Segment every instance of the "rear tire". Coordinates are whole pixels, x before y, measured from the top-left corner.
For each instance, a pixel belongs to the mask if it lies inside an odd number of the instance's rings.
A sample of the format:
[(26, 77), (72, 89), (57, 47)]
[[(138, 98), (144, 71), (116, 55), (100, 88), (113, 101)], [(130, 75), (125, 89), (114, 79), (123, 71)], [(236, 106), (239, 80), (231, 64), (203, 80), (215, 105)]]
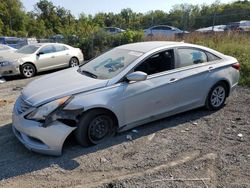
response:
[(79, 66), (79, 61), (76, 57), (72, 57), (70, 60), (69, 65), (69, 67), (74, 67)]
[(76, 129), (75, 134), (76, 139), (81, 146), (87, 147), (89, 146), (98, 144), (106, 140), (115, 134), (115, 122), (112, 116), (108, 113), (102, 110), (93, 110), (95, 111), (90, 111), (85, 113), (79, 120), (78, 128)]
[(28, 78), (32, 77), (36, 74), (36, 70), (35, 66), (30, 63), (26, 63), (22, 65), (21, 64), (20, 71), (22, 76), (26, 78)]
[(224, 105), (227, 97), (228, 91), (228, 89), (225, 83), (221, 82), (219, 82), (210, 89), (212, 90), (210, 90), (206, 100), (206, 108), (210, 110), (217, 110), (221, 109)]

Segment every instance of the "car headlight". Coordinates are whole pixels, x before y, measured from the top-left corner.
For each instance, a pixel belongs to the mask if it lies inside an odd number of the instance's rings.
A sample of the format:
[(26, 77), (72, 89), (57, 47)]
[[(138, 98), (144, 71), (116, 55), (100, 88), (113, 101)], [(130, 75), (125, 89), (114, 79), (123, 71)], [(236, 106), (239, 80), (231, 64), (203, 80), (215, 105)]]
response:
[(26, 116), (27, 119), (41, 121), (45, 120), (48, 115), (54, 111), (59, 107), (63, 105), (68, 99), (71, 99), (69, 98), (71, 97), (67, 96), (56, 100), (43, 105), (39, 107), (35, 110)]
[(12, 62), (7, 61), (3, 61), (1, 62), (0, 63), (0, 67), (11, 66), (12, 64)]

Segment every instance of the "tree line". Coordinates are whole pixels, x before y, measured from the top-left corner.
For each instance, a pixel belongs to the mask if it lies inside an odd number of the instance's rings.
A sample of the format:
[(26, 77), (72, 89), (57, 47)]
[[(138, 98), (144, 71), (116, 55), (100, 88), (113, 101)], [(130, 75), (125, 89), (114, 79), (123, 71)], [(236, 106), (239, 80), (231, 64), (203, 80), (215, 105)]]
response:
[(250, 3), (248, 0), (232, 2), (233, 3), (223, 4), (217, 1), (210, 5), (198, 5), (182, 4), (173, 6), (169, 12), (165, 12), (160, 10), (152, 11), (145, 13), (138, 13), (129, 8), (121, 10), (120, 13), (98, 13), (94, 15), (87, 15), (82, 12), (77, 19), (71, 12), (71, 11), (59, 6), (55, 6), (51, 1), (45, 0), (41, 0), (34, 5), (34, 10), (30, 12), (26, 12), (20, 0), (0, 0), (0, 35), (5, 36), (34, 37), (41, 38), (45, 38), (55, 34), (61, 34), (65, 36), (73, 35), (86, 38), (91, 36), (103, 27), (108, 27), (112, 26), (119, 27), (123, 29), (138, 30), (142, 30), (154, 25), (163, 24), (174, 26), (186, 30), (191, 31), (203, 27), (214, 25), (225, 24), (237, 21), (250, 19)]

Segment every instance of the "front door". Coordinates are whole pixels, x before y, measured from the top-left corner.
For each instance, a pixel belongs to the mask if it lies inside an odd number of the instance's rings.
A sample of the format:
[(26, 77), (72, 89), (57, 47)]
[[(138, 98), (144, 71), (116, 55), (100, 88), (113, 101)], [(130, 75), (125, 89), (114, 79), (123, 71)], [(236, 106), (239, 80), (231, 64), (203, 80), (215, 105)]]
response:
[(140, 64), (134, 71), (140, 71), (144, 72), (148, 74), (148, 78), (144, 81), (134, 82), (127, 82), (127, 84), (124, 84), (124, 90), (122, 100), (124, 118), (129, 129), (130, 128), (139, 124), (166, 116), (166, 113), (172, 111), (176, 106), (180, 97), (177, 95), (181, 93), (181, 89), (179, 86), (180, 82), (177, 81), (181, 73), (175, 72), (174, 67), (175, 58), (174, 54), (174, 50), (168, 50), (156, 54), (152, 56), (145, 61)]

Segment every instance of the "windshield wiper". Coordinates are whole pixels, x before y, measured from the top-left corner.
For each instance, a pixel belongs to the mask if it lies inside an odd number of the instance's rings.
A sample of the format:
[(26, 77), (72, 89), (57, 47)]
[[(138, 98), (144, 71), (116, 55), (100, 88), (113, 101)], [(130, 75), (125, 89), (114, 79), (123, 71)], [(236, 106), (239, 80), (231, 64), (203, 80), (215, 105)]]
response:
[(88, 76), (93, 78), (97, 78), (98, 76), (88, 71), (82, 70), (80, 70), (80, 72)]

